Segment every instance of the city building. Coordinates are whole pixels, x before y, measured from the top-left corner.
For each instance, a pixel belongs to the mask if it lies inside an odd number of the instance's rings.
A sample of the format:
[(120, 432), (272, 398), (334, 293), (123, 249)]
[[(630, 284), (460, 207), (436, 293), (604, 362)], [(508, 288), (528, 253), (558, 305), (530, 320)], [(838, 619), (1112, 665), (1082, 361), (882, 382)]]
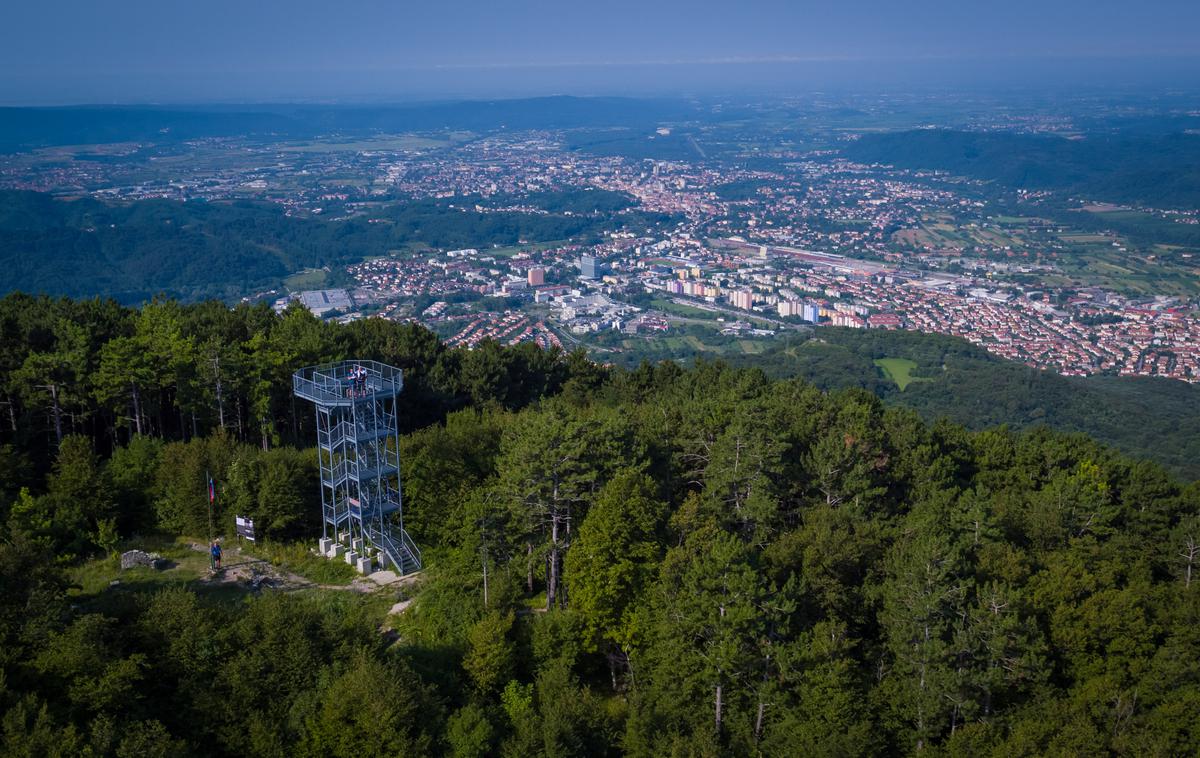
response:
[(751, 310), (753, 303), (753, 296), (751, 292), (747, 290), (738, 290), (730, 293), (730, 301), (734, 307), (746, 310)]
[(297, 300), (306, 308), (316, 316), (321, 317), (332, 311), (347, 312), (354, 307), (346, 289), (329, 289), (327, 290), (303, 291), (288, 298), (278, 300), (275, 306), (276, 311), (282, 310), (281, 305), (285, 307), (290, 300)]

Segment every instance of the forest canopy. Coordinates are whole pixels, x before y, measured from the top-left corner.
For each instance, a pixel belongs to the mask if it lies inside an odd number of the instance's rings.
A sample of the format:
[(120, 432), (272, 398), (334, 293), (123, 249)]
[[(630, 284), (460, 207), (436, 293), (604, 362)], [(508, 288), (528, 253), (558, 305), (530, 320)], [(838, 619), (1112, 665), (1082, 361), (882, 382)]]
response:
[[(0, 434), (0, 752), (7, 755), (797, 755), (828, 754), (1029, 755), (1062, 754), (1178, 755), (1200, 750), (1200, 667), (1196, 662), (1200, 609), (1200, 487), (1075, 433), (995, 428), (973, 432), (950, 420), (929, 422), (860, 388), (825, 391), (800, 378), (772, 378), (758, 368), (709, 363), (603, 367), (578, 354), (484, 343), (472, 351), (450, 350), (421, 327), (371, 320), (338, 327), (302, 311), (156, 301), (135, 312), (110, 303), (10, 296), (1, 301), (3, 399)], [(221, 484), (216, 520), (227, 534), (234, 509), (260, 518), (269, 541), (315, 540), (311, 409), (291, 403), (289, 375), (302, 365), (350, 357), (378, 359), (406, 370), (401, 406), (406, 525), (428, 557), (407, 609), (386, 625), (374, 599), (319, 589), (228, 596), (194, 584), (70, 587), (72, 572), (148, 535), (202, 539), (209, 506), (200, 482), (208, 472)]]
[[(343, 266), (398, 249), (451, 249), (476, 246), (483, 239), (499, 245), (563, 240), (597, 234), (608, 228), (600, 218), (582, 213), (627, 207), (629, 198), (616, 192), (539, 193), (520, 201), (552, 207), (546, 214), (511, 211), (481, 212), (472, 206), (432, 200), (396, 201), (380, 206), (372, 215), (334, 218), (289, 216), (277, 204), (249, 201), (218, 202), (158, 200), (109, 203), (90, 198), (58, 199), (44, 193), (0, 190), (0, 295), (13, 290), (80, 297), (97, 295), (138, 304), (161, 293), (188, 301), (211, 297), (233, 300), (262, 288), (276, 287), (287, 274), (306, 268)], [(633, 225), (652, 223), (655, 216), (638, 214), (623, 217)]]

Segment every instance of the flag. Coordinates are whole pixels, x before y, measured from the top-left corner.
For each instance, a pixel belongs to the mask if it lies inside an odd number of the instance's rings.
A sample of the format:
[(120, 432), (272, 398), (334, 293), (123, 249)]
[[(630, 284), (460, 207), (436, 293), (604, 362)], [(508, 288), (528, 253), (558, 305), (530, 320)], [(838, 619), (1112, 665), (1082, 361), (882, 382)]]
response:
[(212, 503), (215, 501), (215, 484), (211, 476), (206, 474), (208, 477), (208, 492), (209, 502)]

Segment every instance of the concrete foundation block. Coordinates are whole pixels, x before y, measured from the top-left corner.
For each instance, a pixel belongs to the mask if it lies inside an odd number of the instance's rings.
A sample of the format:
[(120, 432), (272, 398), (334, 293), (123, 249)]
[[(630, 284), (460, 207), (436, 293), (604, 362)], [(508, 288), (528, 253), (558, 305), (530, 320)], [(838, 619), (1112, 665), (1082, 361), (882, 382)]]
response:
[(359, 557), (358, 553), (352, 550), (350, 550), (345, 552), (344, 558), (346, 563), (353, 566)]
[(358, 573), (365, 575), (372, 573), (373, 565), (373, 561), (370, 557), (362, 556), (356, 562), (355, 567)]
[(344, 544), (348, 544), (350, 539), (350, 532), (340, 532), (338, 535), (338, 542)]
[(325, 538), (318, 539), (318, 551), (323, 555), (328, 555), (331, 548), (334, 543), (333, 539)]
[(363, 541), (360, 537), (351, 541), (351, 547), (353, 550), (361, 555), (365, 551), (363, 550), (364, 546)]
[(345, 553), (345, 547), (339, 544), (334, 544), (326, 555), (331, 559), (337, 559), (342, 557)]

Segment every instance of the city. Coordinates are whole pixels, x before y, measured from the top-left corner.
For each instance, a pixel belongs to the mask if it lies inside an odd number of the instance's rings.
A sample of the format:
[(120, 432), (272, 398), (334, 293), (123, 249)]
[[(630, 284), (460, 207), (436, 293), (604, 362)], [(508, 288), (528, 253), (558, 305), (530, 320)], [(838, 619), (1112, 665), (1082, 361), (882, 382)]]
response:
[[(644, 341), (669, 336), (672, 323), (726, 330), (756, 319), (766, 330), (739, 332), (761, 340), (768, 332), (820, 325), (914, 330), (960, 336), (999, 356), (1067, 375), (1117, 374), (1199, 381), (1200, 321), (1197, 317), (1200, 250), (1146, 240), (1146, 233), (1092, 228), (1108, 219), (1147, 224), (1150, 231), (1195, 228), (1198, 213), (1075, 201), (1063, 212), (1051, 193), (1011, 192), (950, 174), (855, 163), (828, 149), (791, 153), (773, 170), (746, 169), (728, 159), (705, 161), (694, 138), (691, 160), (640, 159), (568, 149), (570, 133), (533, 132), (472, 137), (462, 133), (377, 138), (361, 144), (313, 143), (268, 146), (223, 140), (190, 146), (209, 153), (198, 169), (166, 180), (144, 178), (165, 155), (125, 163), (134, 146), (104, 164), (87, 157), (39, 163), (26, 156), (4, 160), (0, 185), (132, 200), (151, 198), (214, 202), (253, 199), (279, 205), (290, 215), (394, 225), (386, 211), (398, 197), (439, 203), (449, 213), (581, 218), (599, 231), (579, 239), (442, 249), (421, 244), (384, 251), (361, 263), (298, 274), (289, 290), (258, 293), (281, 304), (304, 293), (303, 282), (333, 282), (346, 291), (336, 308), (321, 303), (313, 312), (344, 318), (371, 316), (423, 322), (453, 343), (474, 344), (482, 338), (589, 347), (602, 361), (637, 344), (627, 341), (598, 345), (590, 336), (610, 330)], [(728, 152), (727, 136), (714, 126), (700, 139)], [(1088, 228), (1071, 227), (1072, 215), (1092, 222)], [(672, 128), (660, 127), (653, 138), (669, 138)], [(1027, 216), (1007, 215), (1014, 206)]]

